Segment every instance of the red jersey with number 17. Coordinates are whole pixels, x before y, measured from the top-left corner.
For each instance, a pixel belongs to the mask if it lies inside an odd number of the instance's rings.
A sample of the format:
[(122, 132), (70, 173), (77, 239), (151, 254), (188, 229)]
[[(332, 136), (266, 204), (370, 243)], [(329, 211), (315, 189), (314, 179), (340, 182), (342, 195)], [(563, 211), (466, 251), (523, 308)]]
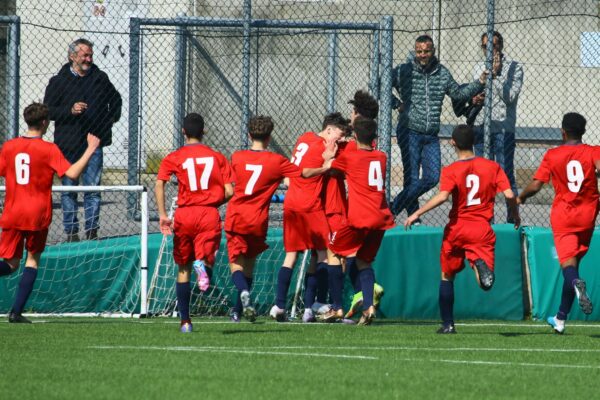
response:
[(60, 150), (55, 144), (45, 141), (40, 137), (21, 137), (7, 141), (3, 146), (0, 155), (0, 176), (5, 176), (6, 188), (6, 194), (3, 213), (0, 219), (0, 226), (5, 229), (11, 229), (37, 231), (48, 228), (52, 217), (51, 190), (54, 173), (62, 177), (71, 164), (67, 161)]
[(345, 173), (348, 186), (348, 222), (350, 226), (360, 229), (375, 229), (380, 230), (394, 227), (393, 217), (389, 209), (385, 196), (385, 189), (384, 185), (386, 173), (387, 159), (385, 153), (377, 150), (370, 150), (358, 149), (354, 151), (346, 151), (332, 163), (332, 167)]
[(301, 170), (286, 158), (278, 154), (268, 151), (243, 150), (233, 153), (231, 163), (234, 174), (235, 189), (233, 197), (228, 203), (225, 222), (225, 231), (235, 232), (240, 234), (262, 236), (266, 235), (268, 227), (268, 213), (271, 197), (284, 177), (297, 178), (301, 176)]
[(440, 183), (440, 191), (450, 192), (452, 196), (452, 208), (449, 215), (451, 224), (459, 220), (488, 222), (493, 218), (495, 195), (510, 188), (510, 184), (506, 175), (499, 165), (495, 162), (481, 157), (473, 157), (473, 158), (457, 161), (442, 169)]
[(232, 183), (232, 174), (230, 166), (225, 156), (205, 145), (198, 143), (186, 145), (166, 156), (161, 163), (157, 176), (158, 180), (168, 181), (172, 175), (176, 175), (178, 182), (178, 198), (177, 203), (178, 207), (193, 206), (206, 206), (219, 207), (223, 202), (225, 197), (224, 192), (224, 184)]
[[(307, 178), (294, 178), (290, 179), (290, 184), (284, 200), (284, 208), (288, 210), (307, 212), (322, 210), (322, 202), (321, 193), (323, 186), (323, 175)], [(305, 168), (319, 168), (324, 164), (323, 153), (325, 150), (325, 140), (314, 132), (306, 132), (298, 138), (291, 157), (291, 163), (299, 167), (301, 170)]]
[(554, 232), (575, 232), (587, 230), (593, 228), (598, 211), (599, 196), (594, 161), (600, 159), (600, 147), (581, 144), (565, 144), (547, 151), (533, 179), (548, 183), (551, 179), (555, 194), (551, 212), (551, 225)]

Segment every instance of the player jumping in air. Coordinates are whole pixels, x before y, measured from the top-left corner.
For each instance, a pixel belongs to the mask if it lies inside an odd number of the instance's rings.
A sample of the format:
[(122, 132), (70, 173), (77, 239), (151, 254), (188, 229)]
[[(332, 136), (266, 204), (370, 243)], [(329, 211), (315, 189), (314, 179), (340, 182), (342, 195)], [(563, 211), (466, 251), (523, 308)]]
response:
[[(166, 156), (159, 167), (155, 189), (160, 221), (160, 229), (163, 234), (175, 234), (173, 244), (173, 257), (179, 268), (177, 278), (176, 293), (180, 318), (180, 331), (184, 333), (192, 332), (193, 327), (189, 314), (189, 306), (191, 294), (190, 279), (192, 265), (197, 275), (199, 288), (205, 292), (208, 288), (216, 253), (219, 248), (221, 237), (221, 222), (218, 207), (229, 199), (233, 193), (231, 168), (224, 155), (201, 143), (204, 133), (204, 121), (201, 115), (192, 112), (184, 118), (183, 124), (184, 146)], [(168, 218), (165, 208), (165, 186), (173, 174), (177, 177), (178, 185), (177, 209), (173, 221)]]
[(40, 257), (45, 248), (48, 230), (52, 217), (51, 191), (53, 178), (55, 173), (60, 177), (65, 176), (76, 180), (101, 142), (98, 137), (87, 134), (87, 147), (80, 159), (71, 165), (65, 158), (57, 146), (42, 139), (49, 125), (48, 109), (46, 105), (34, 103), (25, 108), (23, 115), (28, 127), (27, 131), (23, 136), (8, 141), (3, 145), (0, 155), (0, 175), (6, 178), (6, 195), (3, 212), (0, 221), (1, 232), (0, 237), (0, 257), (5, 258), (0, 263), (0, 276), (9, 275), (18, 269), (24, 246), (28, 250), (25, 266), (8, 319), (10, 323), (31, 323), (22, 314), (25, 305), (32, 291), (37, 275)]
[(453, 315), (454, 291), (454, 278), (464, 267), (465, 257), (469, 261), (480, 287), (486, 291), (492, 288), (495, 279), (494, 272), (494, 254), (496, 237), (489, 223), (493, 217), (495, 196), (499, 191), (504, 194), (516, 227), (521, 223), (515, 196), (511, 189), (507, 176), (496, 162), (479, 157), (475, 157), (473, 152), (474, 136), (472, 128), (466, 125), (459, 125), (453, 131), (451, 141), (457, 152), (458, 160), (441, 170), (440, 192), (429, 200), (426, 204), (407, 218), (404, 224), (407, 229), (422, 215), (444, 203), (452, 194), (452, 208), (449, 215), (450, 222), (445, 226), (440, 258), (442, 271), (439, 292), (439, 303), (442, 325), (437, 334), (456, 334)]
[(588, 251), (598, 210), (599, 194), (598, 190), (596, 172), (600, 170), (600, 148), (582, 143), (581, 139), (585, 132), (586, 120), (582, 115), (575, 113), (566, 113), (563, 118), (561, 130), (564, 144), (547, 151), (532, 181), (517, 198), (522, 205), (530, 197), (540, 191), (543, 185), (551, 180), (555, 193), (550, 219), (556, 250), (564, 279), (561, 301), (558, 312), (555, 316), (550, 317), (546, 320), (553, 328), (556, 333), (562, 334), (565, 329), (565, 322), (576, 296), (584, 314), (592, 314), (592, 303), (586, 291), (586, 282), (579, 277), (579, 263)]

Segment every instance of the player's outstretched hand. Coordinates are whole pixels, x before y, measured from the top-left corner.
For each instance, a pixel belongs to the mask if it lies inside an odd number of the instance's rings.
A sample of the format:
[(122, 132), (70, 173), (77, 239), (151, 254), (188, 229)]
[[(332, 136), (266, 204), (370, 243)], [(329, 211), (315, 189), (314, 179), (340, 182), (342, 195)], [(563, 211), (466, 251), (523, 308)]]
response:
[(519, 214), (517, 213), (518, 214), (514, 216), (514, 227), (516, 230), (519, 229), (519, 228), (521, 224), (521, 219)]
[(409, 230), (414, 222), (420, 217), (415, 213), (414, 213), (408, 217), (405, 221), (404, 224), (405, 230)]
[(159, 220), (159, 224), (161, 232), (164, 235), (171, 235), (173, 232), (172, 226), (173, 224), (172, 220), (167, 217), (165, 217), (161, 216)]
[(517, 195), (516, 200), (517, 205), (520, 205), (525, 204), (525, 200), (520, 197), (522, 196), (518, 196)]
[(99, 147), (100, 143), (100, 139), (98, 137), (91, 133), (88, 133), (87, 136), (87, 142), (88, 146), (95, 149)]
[(325, 150), (322, 155), (324, 160), (326, 161), (330, 160), (334, 158), (338, 148), (336, 140), (328, 139), (325, 146)]

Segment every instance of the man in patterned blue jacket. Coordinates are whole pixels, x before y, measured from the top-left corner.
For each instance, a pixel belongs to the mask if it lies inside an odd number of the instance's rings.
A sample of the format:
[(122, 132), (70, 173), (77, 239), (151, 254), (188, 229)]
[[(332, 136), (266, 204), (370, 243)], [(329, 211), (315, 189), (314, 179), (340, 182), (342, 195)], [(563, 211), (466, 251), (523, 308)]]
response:
[[(446, 67), (442, 65), (434, 55), (435, 49), (432, 37), (423, 34), (415, 40), (415, 58), (393, 69), (393, 86), (400, 96), (400, 100), (396, 99), (395, 106), (400, 112), (397, 131), (397, 140), (401, 151), (404, 174), (403, 190), (395, 199), (392, 206), (392, 211), (396, 216), (405, 209), (409, 216), (419, 208), (418, 198), (436, 185), (439, 180), (441, 165), (441, 158), (438, 134), (440, 129), (440, 116), (444, 98), (447, 94), (452, 100), (465, 102), (483, 89), (488, 74), (485, 70), (478, 80), (460, 87)], [(423, 173), (421, 177), (420, 171), (422, 167)]]

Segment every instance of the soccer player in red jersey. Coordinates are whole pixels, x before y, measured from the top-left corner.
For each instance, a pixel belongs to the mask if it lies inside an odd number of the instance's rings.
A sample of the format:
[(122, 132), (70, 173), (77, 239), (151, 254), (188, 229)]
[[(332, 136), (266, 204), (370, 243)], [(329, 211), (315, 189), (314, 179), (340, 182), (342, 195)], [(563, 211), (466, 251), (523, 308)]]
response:
[(0, 262), (0, 276), (8, 275), (17, 270), (23, 253), (23, 247), (27, 248), (27, 257), (24, 270), (8, 320), (12, 323), (30, 323), (31, 321), (21, 315), (36, 279), (40, 257), (45, 248), (48, 231), (52, 216), (51, 191), (54, 174), (77, 179), (100, 143), (99, 137), (87, 134), (87, 148), (81, 158), (72, 165), (67, 161), (57, 146), (42, 139), (49, 125), (49, 112), (46, 105), (34, 103), (25, 108), (23, 115), (28, 127), (27, 131), (23, 136), (7, 141), (2, 147), (0, 154), (0, 176), (5, 177), (6, 191), (4, 209), (0, 218), (0, 256), (5, 260)]
[(256, 116), (249, 120), (249, 135), (252, 142), (250, 149), (233, 153), (231, 163), (235, 178), (234, 195), (228, 204), (225, 221), (225, 228), (232, 279), (238, 291), (238, 299), (231, 317), (233, 322), (239, 322), (241, 313), (252, 322), (256, 319), (256, 312), (251, 302), (250, 291), (253, 279), (252, 275), (256, 257), (268, 248), (266, 242), (269, 205), (273, 194), (284, 177), (293, 178), (310, 177), (315, 173), (319, 173), (320, 169), (302, 170), (281, 155), (267, 151), (274, 125), (272, 119), (267, 116)]
[(575, 113), (566, 113), (562, 121), (562, 133), (564, 144), (547, 151), (532, 181), (519, 196), (518, 201), (522, 204), (541, 189), (543, 185), (551, 180), (556, 195), (552, 205), (550, 219), (556, 250), (564, 279), (561, 301), (558, 313), (546, 320), (557, 333), (563, 333), (568, 314), (576, 296), (583, 312), (589, 315), (592, 311), (592, 303), (586, 291), (586, 282), (580, 278), (578, 270), (580, 261), (588, 251), (598, 211), (599, 194), (597, 184), (596, 172), (600, 170), (600, 148), (583, 144), (581, 140), (585, 132), (586, 120), (582, 115)]
[(465, 258), (469, 261), (482, 290), (490, 290), (494, 282), (494, 263), (495, 235), (489, 223), (493, 217), (495, 196), (499, 191), (504, 194), (516, 227), (520, 224), (516, 199), (506, 175), (497, 162), (474, 156), (473, 150), (474, 136), (471, 126), (459, 125), (453, 130), (451, 142), (457, 151), (458, 161), (442, 169), (440, 181), (440, 192), (433, 197), (422, 207), (407, 218), (404, 224), (407, 229), (423, 214), (447, 201), (452, 194), (452, 208), (449, 215), (450, 222), (445, 226), (440, 258), (442, 271), (439, 292), (439, 304), (442, 321), (442, 326), (436, 333), (447, 334), (456, 333), (453, 316), (454, 290), (453, 282), (455, 277), (464, 267)]
[[(325, 116), (322, 126), (322, 131), (318, 133), (308, 131), (299, 137), (292, 153), (291, 163), (302, 169), (304, 174), (315, 175), (309, 178), (292, 178), (284, 200), (284, 244), (286, 255), (283, 264), (278, 273), (278, 280), (276, 296), (276, 303), (270, 310), (271, 317), (279, 321), (286, 320), (285, 310), (287, 296), (292, 274), (292, 270), (296, 261), (298, 251), (311, 249), (316, 251), (316, 267), (311, 265), (306, 275), (305, 300), (305, 309), (310, 309), (315, 300), (317, 287), (316, 270), (326, 270), (326, 252), (329, 229), (323, 208), (321, 193), (323, 188), (323, 173), (330, 169), (327, 160), (332, 158), (337, 148), (336, 143), (342, 136), (349, 122), (339, 113), (332, 113)], [(325, 287), (327, 282), (325, 277)]]
[[(347, 225), (342, 227), (330, 240), (330, 248), (338, 257), (356, 257), (356, 263), (363, 293), (363, 313), (359, 321), (360, 325), (369, 325), (375, 317), (375, 309), (373, 305), (374, 272), (371, 265), (377, 253), (386, 230), (394, 226), (393, 218), (385, 198), (385, 190), (384, 186), (387, 162), (387, 156), (383, 152), (373, 149), (372, 145), (377, 133), (377, 124), (374, 120), (363, 117), (357, 117), (352, 125), (357, 145), (357, 151), (346, 151), (333, 161), (332, 169), (338, 170), (344, 173), (347, 181), (348, 189), (348, 206)], [(341, 304), (341, 293), (336, 291), (332, 294), (334, 304)]]
[[(189, 306), (191, 293), (190, 280), (192, 265), (196, 271), (199, 289), (207, 290), (216, 254), (221, 241), (221, 222), (218, 207), (229, 199), (233, 193), (231, 168), (224, 155), (201, 143), (204, 133), (204, 121), (201, 115), (191, 112), (183, 120), (183, 133), (185, 137), (185, 145), (164, 158), (159, 168), (155, 189), (160, 221), (160, 229), (163, 234), (174, 234), (173, 249), (174, 260), (178, 265), (176, 292), (180, 317), (180, 329), (184, 334), (193, 330), (189, 314)], [(165, 186), (173, 174), (178, 180), (177, 208), (173, 220), (168, 218), (165, 207)]]

